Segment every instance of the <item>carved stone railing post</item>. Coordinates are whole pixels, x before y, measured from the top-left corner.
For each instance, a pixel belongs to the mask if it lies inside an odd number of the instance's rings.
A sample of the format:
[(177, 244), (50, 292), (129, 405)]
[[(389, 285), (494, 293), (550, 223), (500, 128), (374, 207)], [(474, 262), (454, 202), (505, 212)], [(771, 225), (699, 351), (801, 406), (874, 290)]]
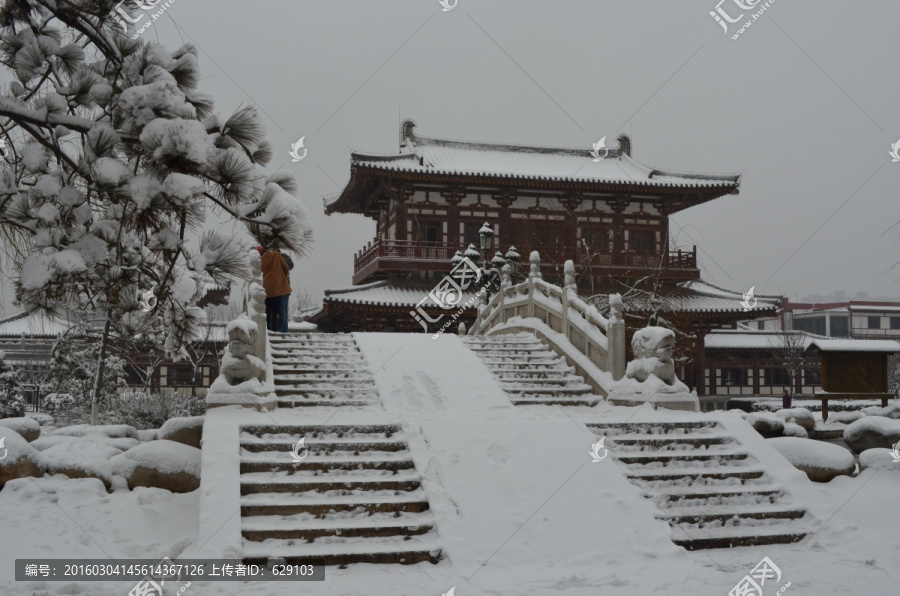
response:
[(624, 377), (626, 368), (625, 328), (621, 295), (612, 293), (609, 297), (610, 310), (607, 334), (608, 344), (608, 368), (616, 382)]
[(253, 250), (250, 256), (250, 264), (253, 280), (249, 286), (246, 313), (257, 325), (255, 356), (266, 362), (267, 357), (268, 335), (266, 320), (266, 310), (265, 306), (266, 292), (262, 285), (263, 280), (261, 268), (261, 260), (258, 251)]
[(226, 326), (229, 342), (224, 352), (220, 374), (211, 385), (206, 397), (207, 407), (234, 405), (270, 410), (277, 407), (272, 381), (273, 373), (268, 351), (268, 332), (266, 324), (265, 307), (266, 294), (262, 284), (259, 252), (252, 250), (249, 260), (252, 275), (242, 292), (242, 304), (244, 312)]
[[(572, 260), (566, 260), (564, 266), (564, 285), (562, 289), (561, 298), (562, 309), (561, 310), (561, 331), (567, 338), (571, 339), (568, 323), (568, 316), (570, 292), (577, 297), (577, 287), (575, 279), (575, 268)], [(585, 345), (585, 352), (589, 351), (589, 345)]]
[(530, 268), (528, 280), (529, 287), (528, 292), (529, 299), (527, 309), (527, 316), (530, 318), (535, 318), (534, 297), (535, 286), (534, 279), (543, 279), (540, 270), (540, 256), (538, 251), (532, 251), (529, 258), (530, 264)]

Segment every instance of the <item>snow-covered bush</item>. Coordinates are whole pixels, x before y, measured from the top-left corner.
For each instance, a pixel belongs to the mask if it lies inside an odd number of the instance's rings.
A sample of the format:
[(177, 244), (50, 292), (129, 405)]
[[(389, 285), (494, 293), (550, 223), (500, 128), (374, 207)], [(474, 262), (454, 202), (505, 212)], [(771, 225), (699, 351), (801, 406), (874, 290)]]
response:
[(46, 412), (52, 415), (58, 412), (64, 412), (70, 410), (75, 407), (76, 403), (75, 398), (69, 394), (63, 393), (51, 393), (43, 397), (43, 407)]
[(134, 338), (150, 337), (172, 357), (186, 357), (185, 344), (197, 338), (206, 315), (197, 305), (209, 280), (219, 285), (250, 276), (246, 256), (250, 238), (231, 233), (219, 218), (206, 225), (209, 212), (243, 223), (255, 238), (303, 255), (312, 237), (307, 208), (296, 198), (297, 182), (285, 171), (267, 177), (261, 170), (274, 156), (256, 107), (246, 105), (225, 119), (214, 112), (213, 98), (199, 92), (198, 50), (190, 43), (175, 50), (124, 35), (107, 1), (7, 0), (0, 5), (0, 65), (8, 69), (9, 95), (0, 96), (1, 135), (10, 151), (6, 162), (0, 162), (0, 232), (14, 247), (16, 299), (24, 310), (77, 315), (98, 330), (96, 380), (92, 397), (92, 422), (97, 424), (108, 354)]
[(155, 429), (160, 427), (170, 418), (195, 416), (204, 414), (206, 409), (205, 399), (201, 397), (179, 395), (174, 393), (158, 394), (148, 394), (140, 392), (126, 392), (118, 395), (110, 412), (111, 424), (127, 424), (138, 429)]

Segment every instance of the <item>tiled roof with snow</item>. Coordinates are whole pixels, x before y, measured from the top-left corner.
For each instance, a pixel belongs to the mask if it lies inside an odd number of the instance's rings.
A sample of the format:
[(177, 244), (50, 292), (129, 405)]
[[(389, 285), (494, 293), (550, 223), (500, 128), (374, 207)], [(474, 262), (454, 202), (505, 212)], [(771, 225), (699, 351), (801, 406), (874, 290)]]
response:
[(802, 336), (802, 349), (808, 348), (812, 341), (818, 337), (801, 331), (790, 331), (784, 332), (780, 331), (728, 330), (713, 330), (704, 337), (704, 346), (708, 349), (770, 349), (784, 346), (782, 338), (785, 333), (795, 335)]
[(886, 353), (890, 354), (900, 352), (900, 345), (897, 341), (891, 340), (853, 339), (816, 339), (811, 342), (809, 347), (823, 352), (853, 352)]
[[(730, 313), (745, 312), (748, 316), (760, 313), (774, 314), (780, 306), (781, 296), (763, 295), (757, 295), (754, 308), (747, 312), (742, 304), (743, 296), (742, 292), (731, 290), (710, 284), (701, 280), (694, 280), (681, 283), (677, 292), (664, 298), (664, 308), (670, 311), (704, 313)], [(649, 297), (638, 297), (629, 299), (628, 304), (631, 308), (644, 311), (651, 309)]]
[(721, 175), (713, 174), (699, 174), (658, 169), (642, 165), (617, 149), (610, 149), (610, 157), (595, 161), (589, 148), (551, 148), (454, 141), (416, 136), (414, 143), (408, 143), (399, 155), (352, 153), (351, 158), (353, 165), (392, 171), (463, 175), (482, 175), (540, 180), (601, 182), (616, 182), (658, 187), (679, 187), (686, 188), (709, 187), (736, 188), (739, 184), (740, 174)]
[(0, 320), (0, 337), (18, 336), (25, 335), (35, 337), (39, 336), (54, 337), (66, 331), (70, 326), (67, 322), (56, 319), (52, 319), (35, 314), (29, 316), (19, 313), (19, 314)]
[[(376, 306), (397, 306), (414, 308), (426, 298), (439, 280), (420, 282), (411, 282), (396, 280), (383, 280), (368, 284), (338, 289), (326, 289), (324, 302)], [(477, 295), (474, 291), (464, 292), (460, 302), (460, 306)], [(431, 301), (427, 301), (424, 306), (432, 308), (438, 306)], [(475, 308), (475, 302), (469, 308)]]

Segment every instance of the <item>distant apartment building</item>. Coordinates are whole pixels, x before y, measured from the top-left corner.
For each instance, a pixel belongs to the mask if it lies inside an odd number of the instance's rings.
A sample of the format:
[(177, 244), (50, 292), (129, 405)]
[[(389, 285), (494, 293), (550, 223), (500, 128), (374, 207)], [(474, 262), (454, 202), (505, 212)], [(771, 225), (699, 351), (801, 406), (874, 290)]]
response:
[(802, 331), (823, 337), (861, 339), (892, 339), (900, 341), (900, 302), (892, 301), (875, 301), (853, 300), (838, 302), (815, 303), (807, 302), (799, 303), (791, 302), (785, 297), (780, 315), (741, 323), (739, 327), (757, 330), (775, 331), (783, 329)]

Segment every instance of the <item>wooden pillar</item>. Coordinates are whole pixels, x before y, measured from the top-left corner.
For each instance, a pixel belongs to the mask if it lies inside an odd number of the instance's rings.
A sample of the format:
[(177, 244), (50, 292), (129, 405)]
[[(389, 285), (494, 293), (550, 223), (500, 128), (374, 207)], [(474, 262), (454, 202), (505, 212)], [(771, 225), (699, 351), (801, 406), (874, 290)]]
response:
[(707, 388), (706, 379), (707, 365), (705, 355), (705, 336), (708, 331), (705, 327), (696, 327), (697, 344), (695, 361), (699, 371), (697, 387), (697, 391), (698, 395), (712, 395), (715, 390), (715, 377), (714, 370), (710, 372), (710, 384)]
[(613, 246), (612, 265), (625, 265), (624, 253), (626, 249), (625, 237), (624, 211), (630, 203), (630, 197), (626, 195), (620, 194), (613, 199), (607, 199), (606, 201), (612, 211), (613, 227)]
[(466, 192), (463, 187), (453, 187), (439, 193), (448, 204), (448, 223), (447, 242), (454, 251), (460, 246), (460, 229), (459, 210), (458, 205), (465, 196)]

